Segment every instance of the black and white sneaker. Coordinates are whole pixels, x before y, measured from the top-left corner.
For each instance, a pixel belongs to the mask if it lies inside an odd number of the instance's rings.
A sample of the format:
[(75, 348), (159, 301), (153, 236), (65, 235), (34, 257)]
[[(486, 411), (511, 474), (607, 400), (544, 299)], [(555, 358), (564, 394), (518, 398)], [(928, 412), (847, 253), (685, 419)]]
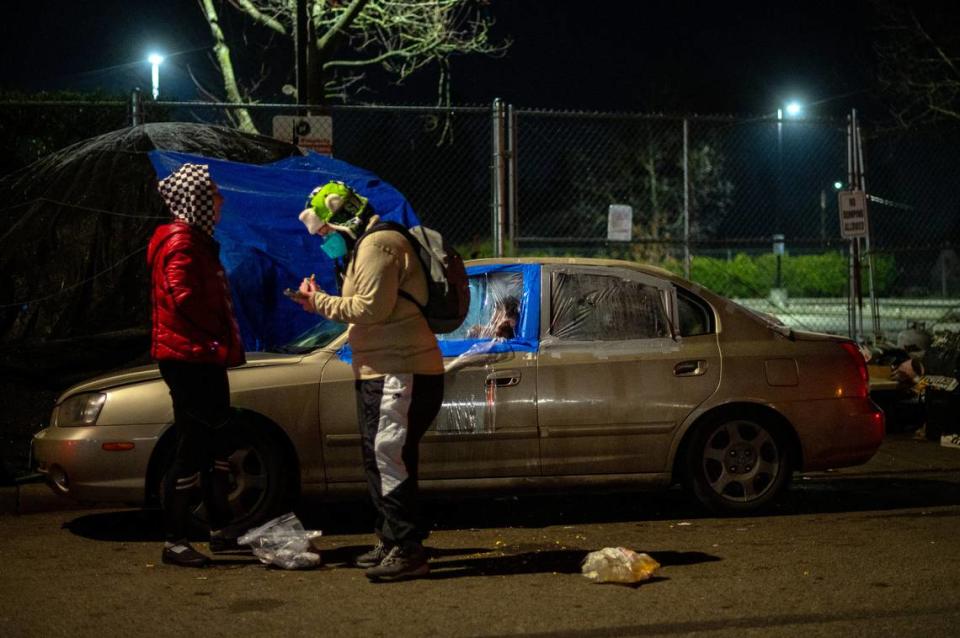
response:
[(417, 545), (406, 548), (399, 546), (393, 546), (379, 564), (366, 570), (365, 575), (370, 579), (376, 581), (390, 581), (416, 578), (425, 576), (431, 572), (423, 546)]
[(187, 567), (204, 568), (210, 563), (210, 558), (194, 549), (189, 542), (182, 541), (175, 543), (167, 543), (162, 552), (162, 562), (165, 564)]
[(356, 567), (367, 569), (379, 565), (386, 557), (389, 552), (389, 549), (381, 539), (372, 549), (358, 556), (353, 560)]

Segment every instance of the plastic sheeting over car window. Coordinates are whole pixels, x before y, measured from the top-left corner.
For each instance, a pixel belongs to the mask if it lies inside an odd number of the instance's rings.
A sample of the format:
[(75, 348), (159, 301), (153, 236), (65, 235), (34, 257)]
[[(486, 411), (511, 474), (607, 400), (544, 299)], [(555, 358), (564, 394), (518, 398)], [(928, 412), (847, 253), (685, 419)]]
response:
[(616, 341), (673, 337), (672, 324), (668, 310), (672, 297), (668, 289), (652, 285), (642, 280), (598, 273), (559, 271), (552, 273), (550, 335), (561, 340), (576, 341)]

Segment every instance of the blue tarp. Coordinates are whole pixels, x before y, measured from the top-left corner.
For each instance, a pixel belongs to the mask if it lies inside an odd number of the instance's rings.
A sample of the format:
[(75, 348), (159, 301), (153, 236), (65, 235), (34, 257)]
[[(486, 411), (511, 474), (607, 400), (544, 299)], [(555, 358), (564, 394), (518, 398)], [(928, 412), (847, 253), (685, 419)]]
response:
[(221, 245), (221, 260), (227, 272), (234, 298), (236, 314), (246, 349), (254, 351), (265, 350), (286, 343), (317, 323), (318, 318), (303, 311), (300, 306), (283, 296), (282, 292), (286, 287), (296, 288), (303, 277), (315, 274), (322, 290), (337, 292), (333, 263), (321, 250), (321, 239), (308, 233), (297, 217), (311, 189), (332, 179), (341, 180), (367, 197), (384, 220), (399, 222), (408, 227), (419, 225), (418, 217), (399, 191), (370, 172), (341, 161), (311, 153), (303, 157), (291, 157), (266, 165), (246, 164), (182, 153), (154, 150), (149, 155), (158, 179), (162, 179), (186, 163), (206, 164), (224, 197), (221, 221), (215, 231), (215, 238)]

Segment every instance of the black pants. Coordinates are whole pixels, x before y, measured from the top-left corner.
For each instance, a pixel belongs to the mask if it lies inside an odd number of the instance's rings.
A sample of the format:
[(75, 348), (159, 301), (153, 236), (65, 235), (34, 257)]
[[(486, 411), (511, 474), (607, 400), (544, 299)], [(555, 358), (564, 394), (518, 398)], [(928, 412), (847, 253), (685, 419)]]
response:
[(220, 366), (173, 361), (161, 361), (158, 366), (172, 398), (177, 438), (174, 462), (165, 479), (164, 518), (165, 534), (168, 541), (180, 541), (186, 539), (190, 512), (196, 501), (197, 489), (202, 490), (202, 497), (212, 529), (221, 529), (231, 520), (232, 514), (228, 501), (230, 486), (230, 471), (228, 457), (231, 452), (229, 426), (231, 412), (229, 402), (229, 387), (226, 369)]
[(419, 442), (441, 407), (443, 395), (443, 375), (392, 374), (378, 379), (356, 381), (356, 388), (359, 428), (362, 440), (362, 454), (370, 495), (377, 512), (375, 532), (388, 545), (418, 545), (428, 536), (429, 529), (422, 520), (419, 508), (418, 481)]

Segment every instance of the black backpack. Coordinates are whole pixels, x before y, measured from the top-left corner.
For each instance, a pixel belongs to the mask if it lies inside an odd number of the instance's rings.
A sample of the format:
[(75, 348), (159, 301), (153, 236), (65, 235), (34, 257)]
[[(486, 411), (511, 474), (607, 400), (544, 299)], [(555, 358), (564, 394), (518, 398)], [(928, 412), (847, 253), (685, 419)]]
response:
[(378, 222), (364, 233), (361, 238), (378, 231), (391, 230), (401, 233), (409, 241), (420, 261), (427, 279), (428, 299), (426, 305), (421, 305), (411, 295), (400, 289), (399, 294), (417, 305), (425, 317), (431, 330), (438, 335), (452, 332), (461, 326), (469, 310), (470, 297), (468, 279), (461, 256), (454, 248), (448, 245), (437, 231), (421, 226), (409, 228), (394, 222)]

